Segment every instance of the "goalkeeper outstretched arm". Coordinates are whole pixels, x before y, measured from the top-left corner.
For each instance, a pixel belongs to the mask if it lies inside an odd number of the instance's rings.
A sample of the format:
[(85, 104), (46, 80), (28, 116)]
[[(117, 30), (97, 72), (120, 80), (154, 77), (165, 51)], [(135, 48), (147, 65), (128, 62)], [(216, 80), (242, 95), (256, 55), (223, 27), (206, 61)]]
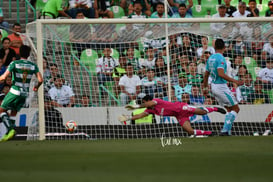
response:
[(140, 105), (127, 105), (124, 107), (128, 110), (132, 110), (142, 108), (151, 108), (155, 106), (156, 104), (156, 102), (154, 101), (146, 101), (145, 103), (145, 101)]
[(120, 118), (118, 118), (120, 122), (123, 122), (131, 120), (135, 120), (148, 116), (149, 114), (145, 112), (142, 112), (142, 113), (132, 116), (128, 115), (124, 115), (124, 114), (120, 116), (118, 117)]
[[(151, 100), (152, 101), (142, 101), (144, 102), (140, 105), (127, 105), (124, 107), (128, 110), (132, 110), (140, 108), (153, 108), (156, 104), (156, 102)], [(130, 120), (135, 120), (148, 116), (149, 114), (144, 111), (144, 112), (141, 113), (133, 116), (126, 115), (122, 115), (118, 118), (120, 122), (122, 122)]]

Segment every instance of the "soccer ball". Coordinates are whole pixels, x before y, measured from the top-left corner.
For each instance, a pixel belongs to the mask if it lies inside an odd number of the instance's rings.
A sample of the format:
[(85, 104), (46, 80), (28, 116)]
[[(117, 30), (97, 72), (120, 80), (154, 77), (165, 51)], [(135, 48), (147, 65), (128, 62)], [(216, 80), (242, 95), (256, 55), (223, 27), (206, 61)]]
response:
[(71, 120), (67, 122), (65, 126), (68, 132), (72, 133), (73, 132), (77, 129), (77, 123), (73, 120)]

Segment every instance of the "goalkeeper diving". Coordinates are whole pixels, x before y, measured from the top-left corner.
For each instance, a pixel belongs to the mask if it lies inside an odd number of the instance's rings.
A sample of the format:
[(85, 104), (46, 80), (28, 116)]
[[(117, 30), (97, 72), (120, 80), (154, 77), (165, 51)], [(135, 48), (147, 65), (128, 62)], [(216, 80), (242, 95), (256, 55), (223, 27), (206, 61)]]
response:
[(188, 134), (197, 136), (200, 135), (206, 135), (208, 136), (213, 135), (212, 131), (205, 131), (191, 128), (190, 119), (189, 117), (195, 115), (205, 115), (212, 112), (218, 112), (222, 114), (226, 114), (226, 110), (220, 107), (195, 107), (182, 102), (171, 102), (156, 98), (153, 99), (151, 96), (147, 95), (146, 96), (142, 98), (142, 104), (140, 105), (127, 105), (124, 107), (128, 110), (132, 110), (140, 108), (145, 108), (147, 109), (143, 112), (139, 114), (132, 116), (126, 115), (122, 115), (118, 118), (120, 122), (124, 122), (126, 121), (139, 119), (147, 116), (150, 114), (155, 114), (161, 116), (171, 116), (176, 117), (177, 120), (184, 130), (188, 132)]

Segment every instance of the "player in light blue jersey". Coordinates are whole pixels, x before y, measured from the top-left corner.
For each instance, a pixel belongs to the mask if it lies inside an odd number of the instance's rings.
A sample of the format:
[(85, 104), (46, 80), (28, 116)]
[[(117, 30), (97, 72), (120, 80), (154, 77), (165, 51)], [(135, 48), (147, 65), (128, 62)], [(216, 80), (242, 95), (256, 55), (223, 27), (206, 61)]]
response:
[(223, 40), (218, 38), (215, 42), (215, 49), (216, 53), (210, 56), (206, 64), (206, 70), (204, 78), (203, 87), (203, 94), (206, 96), (208, 93), (208, 81), (209, 75), (212, 79), (211, 84), (211, 91), (220, 105), (224, 106), (227, 110), (227, 113), (225, 117), (225, 122), (220, 134), (222, 136), (227, 136), (231, 135), (231, 131), (232, 125), (240, 109), (238, 105), (238, 103), (235, 97), (232, 93), (228, 87), (227, 82), (232, 82), (238, 85), (243, 85), (243, 81), (233, 79), (226, 74), (227, 68), (226, 60), (225, 59), (223, 55), (223, 53), (225, 50), (225, 44)]

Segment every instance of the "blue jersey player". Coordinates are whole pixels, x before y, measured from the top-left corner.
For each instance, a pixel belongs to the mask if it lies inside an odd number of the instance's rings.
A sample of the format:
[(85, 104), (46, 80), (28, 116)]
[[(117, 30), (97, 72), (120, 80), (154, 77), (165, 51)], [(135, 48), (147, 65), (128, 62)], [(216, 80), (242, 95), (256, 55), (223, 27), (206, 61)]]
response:
[(243, 82), (239, 80), (236, 80), (230, 77), (226, 74), (227, 68), (226, 60), (225, 59), (223, 55), (223, 53), (225, 50), (225, 44), (223, 40), (218, 38), (215, 42), (215, 49), (216, 53), (210, 56), (206, 64), (206, 70), (204, 78), (203, 87), (203, 94), (206, 96), (208, 93), (208, 80), (209, 76), (210, 76), (212, 80), (211, 85), (211, 91), (218, 103), (223, 106), (227, 109), (227, 113), (225, 117), (225, 122), (220, 134), (222, 136), (227, 136), (231, 135), (231, 131), (232, 125), (240, 109), (238, 105), (238, 103), (235, 97), (232, 93), (230, 89), (228, 87), (227, 82), (232, 82), (238, 85), (238, 86), (243, 84)]

